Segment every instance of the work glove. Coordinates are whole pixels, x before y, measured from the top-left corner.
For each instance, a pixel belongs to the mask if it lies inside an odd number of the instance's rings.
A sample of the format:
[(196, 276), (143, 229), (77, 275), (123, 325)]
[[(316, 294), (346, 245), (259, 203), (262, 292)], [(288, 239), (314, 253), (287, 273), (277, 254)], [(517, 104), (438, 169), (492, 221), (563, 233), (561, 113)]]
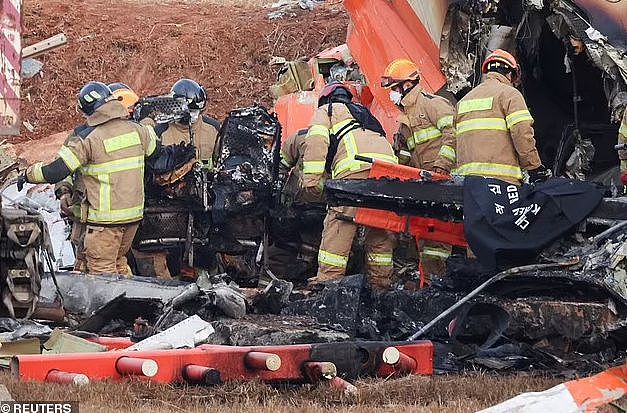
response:
[(22, 174), (18, 176), (17, 181), (17, 187), (18, 191), (22, 191), (26, 182), (28, 182), (25, 174)]
[(627, 171), (623, 171), (621, 174), (620, 178), (621, 182), (624, 186), (627, 186)]
[(450, 180), (450, 172), (445, 169), (444, 169), (440, 167), (435, 166), (434, 168), (433, 166), (433, 172), (444, 175), (448, 176)]
[(64, 215), (68, 217), (73, 217), (72, 206), (72, 195), (69, 193), (64, 193), (60, 198), (60, 208)]
[(532, 184), (544, 182), (552, 177), (552, 172), (543, 165), (533, 170), (528, 170), (529, 178), (529, 182)]

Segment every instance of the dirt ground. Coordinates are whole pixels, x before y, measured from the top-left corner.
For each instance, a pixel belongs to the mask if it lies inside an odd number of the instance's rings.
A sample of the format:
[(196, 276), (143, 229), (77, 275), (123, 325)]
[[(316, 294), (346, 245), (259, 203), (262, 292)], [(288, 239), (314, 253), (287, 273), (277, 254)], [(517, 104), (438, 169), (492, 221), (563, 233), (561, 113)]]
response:
[(355, 383), (360, 392), (354, 399), (344, 396), (324, 385), (316, 386), (308, 385), (277, 388), (258, 383), (231, 383), (211, 388), (201, 387), (179, 387), (137, 382), (123, 384), (95, 383), (80, 388), (61, 385), (30, 383), (20, 384), (13, 381), (8, 375), (0, 376), (0, 383), (6, 385), (15, 400), (20, 401), (79, 401), (81, 413), (130, 411), (143, 412), (185, 412), (189, 413), (212, 412), (228, 413), (243, 412), (270, 412), (277, 413), (298, 412), (309, 413), (338, 412), (379, 412), (456, 413), (473, 412), (490, 406), (526, 391), (541, 391), (558, 384), (559, 380), (540, 377), (524, 376), (499, 377), (480, 374), (465, 376), (408, 377), (384, 381), (368, 380)]
[(296, 16), (270, 20), (267, 16), (271, 10), (269, 0), (208, 0), (184, 1), (162, 0), (144, 1), (130, 0), (25, 0), (23, 43), (28, 45), (61, 32), (68, 36), (68, 45), (40, 57), (44, 65), (41, 75), (23, 81), (22, 119), (35, 127), (34, 133), (24, 129), (21, 138), (13, 138), (12, 142), (36, 139), (75, 127), (82, 119), (75, 109), (75, 97), (80, 86), (91, 80), (110, 82), (122, 81), (130, 85), (141, 95), (167, 93), (171, 85), (180, 77), (189, 77), (197, 80), (206, 87), (209, 97), (208, 114), (222, 119), (230, 109), (258, 102), (270, 107), (272, 103), (268, 90), (276, 75), (268, 64), (272, 56), (282, 56), (289, 59), (307, 58), (324, 49), (344, 43), (348, 18), (339, 0), (326, 1), (311, 11), (296, 9)]

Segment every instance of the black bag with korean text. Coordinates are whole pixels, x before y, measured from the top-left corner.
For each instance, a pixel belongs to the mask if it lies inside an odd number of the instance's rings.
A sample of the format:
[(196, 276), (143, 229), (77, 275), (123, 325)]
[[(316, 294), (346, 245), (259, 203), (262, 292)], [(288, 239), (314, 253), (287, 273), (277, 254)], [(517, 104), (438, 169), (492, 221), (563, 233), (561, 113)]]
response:
[(531, 185), (516, 186), (498, 179), (469, 176), (464, 179), (464, 223), (465, 235), (471, 249), (483, 266), (489, 270), (498, 270), (519, 265), (532, 264), (537, 255), (546, 247), (572, 230), (598, 206), (602, 198), (602, 193), (594, 184), (562, 178), (554, 178), (542, 183)]

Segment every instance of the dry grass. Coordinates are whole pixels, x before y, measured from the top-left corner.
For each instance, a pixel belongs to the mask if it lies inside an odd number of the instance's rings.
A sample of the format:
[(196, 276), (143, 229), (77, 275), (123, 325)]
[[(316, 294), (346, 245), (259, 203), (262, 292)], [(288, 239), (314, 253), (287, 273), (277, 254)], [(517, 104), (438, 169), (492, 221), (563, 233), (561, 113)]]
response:
[(355, 398), (348, 398), (325, 386), (311, 386), (272, 387), (259, 383), (230, 383), (212, 388), (198, 387), (176, 387), (151, 383), (133, 382), (124, 384), (96, 383), (81, 388), (58, 385), (34, 383), (16, 383), (7, 375), (0, 376), (0, 383), (5, 384), (15, 399), (19, 401), (43, 401), (64, 400), (79, 401), (81, 412), (114, 412), (121, 411), (182, 412), (195, 413), (217, 411), (221, 413), (242, 412), (268, 412), (281, 413), (297, 411), (310, 413), (335, 412), (472, 412), (492, 405), (526, 391), (541, 391), (560, 383), (557, 379), (519, 375), (503, 377), (479, 374), (462, 376), (409, 377), (393, 380), (365, 380), (356, 383), (360, 394)]

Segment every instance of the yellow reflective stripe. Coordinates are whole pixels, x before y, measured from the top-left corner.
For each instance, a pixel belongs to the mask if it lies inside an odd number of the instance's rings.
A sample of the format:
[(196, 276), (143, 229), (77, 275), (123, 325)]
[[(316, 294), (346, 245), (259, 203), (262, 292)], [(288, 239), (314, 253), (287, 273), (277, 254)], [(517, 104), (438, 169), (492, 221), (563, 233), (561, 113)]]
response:
[(441, 130), (442, 129), (453, 125), (453, 117), (452, 115), (448, 115), (441, 118), (437, 121), (437, 128)]
[(508, 129), (521, 122), (525, 121), (529, 121), (533, 122), (533, 118), (528, 110), (520, 110), (510, 114), (506, 116), (506, 121)]
[(469, 175), (492, 176), (499, 176), (510, 177), (521, 180), (522, 178), (522, 170), (518, 167), (509, 165), (492, 163), (485, 163), (475, 162), (473, 163), (469, 163), (462, 165), (457, 168), (456, 173), (460, 175)]
[(335, 134), (336, 133), (345, 126), (351, 123), (352, 122), (354, 122), (354, 119), (346, 119), (346, 120), (339, 122), (333, 125), (331, 129), (331, 133)]
[(462, 114), (475, 111), (489, 110), (492, 109), (493, 103), (493, 97), (487, 97), (489, 98), (473, 99), (463, 100), (459, 102), (458, 107), (457, 113)]
[(116, 222), (129, 221), (142, 218), (144, 208), (143, 204), (134, 207), (123, 209), (102, 211), (91, 208), (89, 208), (88, 215), (88, 222)]
[(346, 267), (348, 261), (348, 257), (339, 255), (320, 249), (318, 256), (318, 264), (324, 264), (336, 267)]
[(507, 131), (507, 125), (505, 120), (501, 118), (479, 118), (460, 122), (456, 126), (455, 134), (459, 135), (463, 133), (475, 130), (492, 130)]
[(36, 162), (32, 167), (32, 176), (35, 182), (31, 182), (34, 183), (46, 183), (45, 178), (43, 174), (43, 169), (42, 171), (43, 163), (41, 162)]
[(622, 172), (626, 170), (627, 170), (627, 160), (621, 160), (620, 163), (620, 171)]
[(106, 174), (101, 174), (97, 175), (99, 183), (99, 211), (109, 211), (111, 208), (111, 196), (110, 175)]
[[(391, 155), (376, 153), (371, 153), (365, 152), (367, 153), (359, 153), (359, 155), (372, 158), (374, 159), (396, 164), (398, 163), (398, 159), (395, 155)], [(356, 162), (360, 162), (361, 164), (361, 161), (354, 161)]]
[(446, 145), (444, 145), (440, 148), (439, 155), (441, 156), (452, 161), (456, 161), (456, 154), (455, 149), (450, 146)]
[(623, 137), (627, 137), (627, 124), (623, 123), (621, 123), (621, 125), (619, 129), (619, 134), (623, 136)]
[(367, 253), (367, 259), (369, 263), (374, 265), (381, 266), (393, 266), (393, 257), (391, 253)]
[(141, 145), (141, 140), (139, 134), (136, 132), (127, 133), (103, 140), (104, 147), (106, 152), (109, 153), (119, 150), (135, 146)]
[(324, 161), (306, 161), (304, 162), (303, 163), (303, 173), (306, 174), (323, 174), (326, 162)]
[(400, 150), (399, 152), (399, 156), (410, 157), (411, 157), (411, 153), (407, 151), (403, 150)]
[(413, 135), (408, 138), (407, 139), (407, 148), (411, 151), (413, 151), (414, 150), (416, 145), (415, 142), (414, 136)]
[(312, 125), (309, 129), (308, 134), (307, 132), (307, 137), (310, 137), (314, 135), (319, 135), (324, 137), (327, 138), (329, 137), (329, 130), (326, 126), (320, 125)]
[(58, 152), (59, 157), (63, 160), (66, 165), (72, 172), (81, 166), (81, 162), (73, 152), (66, 146), (62, 146)]
[(144, 126), (148, 129), (149, 139), (148, 145), (145, 152), (145, 156), (150, 156), (155, 152), (157, 144), (158, 138), (152, 126), (146, 125), (148, 126)]
[(424, 247), (421, 253), (421, 257), (429, 258), (433, 258), (444, 259), (448, 258), (451, 254), (449, 251), (444, 249), (431, 247)]
[(428, 127), (415, 132), (414, 132), (413, 136), (414, 144), (419, 145), (427, 142), (441, 137), (442, 135), (441, 131), (435, 127)]
[(102, 174), (107, 174), (129, 170), (144, 168), (144, 155), (130, 157), (121, 159), (98, 164), (92, 164), (84, 166), (81, 171), (84, 175), (95, 176)]

